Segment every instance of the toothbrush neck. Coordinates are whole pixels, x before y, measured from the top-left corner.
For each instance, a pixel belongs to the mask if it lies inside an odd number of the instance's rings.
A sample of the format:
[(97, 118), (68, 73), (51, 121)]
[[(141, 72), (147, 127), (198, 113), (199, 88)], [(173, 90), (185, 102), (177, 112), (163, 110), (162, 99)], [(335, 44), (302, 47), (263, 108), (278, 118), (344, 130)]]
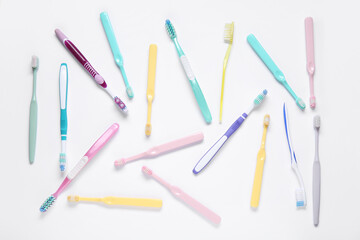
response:
[(316, 130), (315, 137), (315, 155), (316, 153), (315, 161), (319, 161), (319, 134), (318, 130)]
[(299, 99), (298, 98), (294, 91), (292, 89), (289, 85), (285, 79), (283, 82), (283, 85), (288, 91), (295, 100)]
[(174, 38), (173, 41), (177, 50), (179, 58), (180, 57), (184, 55), (185, 55), (181, 47), (180, 46), (179, 42), (178, 42), (177, 38)]
[(264, 150), (265, 146), (266, 138), (267, 130), (267, 126), (265, 126), (263, 132), (263, 134), (261, 144), (261, 148), (263, 148)]
[(36, 100), (36, 87), (37, 83), (36, 85), (37, 81), (37, 69), (34, 69), (33, 72), (33, 90), (32, 99), (35, 100)]

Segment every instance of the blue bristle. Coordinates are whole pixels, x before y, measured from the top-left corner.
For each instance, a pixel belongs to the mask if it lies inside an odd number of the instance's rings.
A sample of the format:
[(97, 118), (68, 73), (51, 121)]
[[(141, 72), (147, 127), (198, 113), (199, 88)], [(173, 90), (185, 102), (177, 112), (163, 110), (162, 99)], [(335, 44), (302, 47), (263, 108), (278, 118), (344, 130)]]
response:
[(65, 165), (60, 165), (60, 169), (62, 172), (65, 171)]
[(265, 89), (264, 91), (263, 89), (263, 94), (266, 95), (267, 95), (268, 91)]
[(165, 26), (167, 31), (170, 38), (173, 39), (177, 37), (175, 29), (169, 19), (167, 19), (165, 23)]
[(45, 212), (47, 211), (49, 207), (51, 207), (54, 202), (57, 199), (53, 196), (50, 196), (50, 198), (49, 196), (41, 206), (40, 209), (41, 212)]
[(297, 207), (303, 207), (304, 205), (304, 201), (297, 201), (296, 204)]

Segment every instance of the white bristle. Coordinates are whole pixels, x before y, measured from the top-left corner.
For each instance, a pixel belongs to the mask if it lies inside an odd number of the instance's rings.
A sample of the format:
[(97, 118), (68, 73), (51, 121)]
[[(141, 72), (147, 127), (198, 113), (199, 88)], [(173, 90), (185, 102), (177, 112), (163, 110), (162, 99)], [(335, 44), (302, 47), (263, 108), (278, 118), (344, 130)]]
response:
[(148, 175), (152, 175), (152, 170), (148, 168), (145, 166), (143, 166), (142, 169), (143, 172)]
[(233, 23), (228, 23), (230, 24), (225, 24), (224, 36), (224, 40), (226, 44), (227, 43), (231, 44), (233, 41), (234, 26)]
[(32, 56), (32, 61), (31, 65), (32, 63), (32, 68), (35, 69), (38, 67), (39, 62), (38, 61), (38, 57), (36, 56)]
[(313, 120), (314, 127), (316, 128), (320, 128), (320, 122), (321, 124), (320, 120), (320, 116), (318, 115), (316, 115)]

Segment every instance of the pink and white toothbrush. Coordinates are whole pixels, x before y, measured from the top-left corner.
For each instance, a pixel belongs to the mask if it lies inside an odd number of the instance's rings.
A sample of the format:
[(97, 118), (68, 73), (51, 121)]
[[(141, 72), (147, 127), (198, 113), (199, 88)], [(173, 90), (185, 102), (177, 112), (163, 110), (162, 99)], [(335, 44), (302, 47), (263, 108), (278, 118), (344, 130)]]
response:
[(158, 176), (150, 169), (143, 165), (142, 170), (146, 175), (150, 176), (156, 180), (170, 191), (173, 195), (187, 204), (207, 219), (211, 221), (211, 222), (215, 224), (219, 224), (221, 221), (221, 217), (209, 209), (193, 198), (184, 192), (178, 187), (170, 184)]
[(55, 32), (57, 37), (70, 52), (78, 61), (84, 68), (93, 78), (96, 82), (98, 84), (111, 96), (114, 101), (120, 108), (123, 112), (127, 112), (127, 108), (123, 101), (117, 96), (112, 93), (109, 88), (107, 84), (101, 75), (94, 69), (90, 63), (82, 54), (70, 40), (58, 29), (56, 29)]
[(120, 126), (116, 123), (114, 123), (103, 134), (92, 146), (87, 152), (79, 161), (72, 170), (68, 174), (65, 178), (60, 186), (57, 191), (47, 198), (45, 202), (41, 205), (40, 210), (42, 212), (46, 212), (48, 209), (54, 202), (61, 193), (88, 163), (96, 154), (113, 136), (118, 130)]
[(316, 105), (316, 100), (314, 94), (314, 74), (315, 70), (314, 49), (314, 39), (313, 24), (313, 20), (310, 16), (305, 19), (305, 24), (306, 44), (307, 65), (307, 70), (309, 75), (310, 87), (310, 106), (313, 110), (314, 109)]
[(193, 134), (189, 136), (178, 139), (164, 144), (153, 147), (144, 152), (128, 158), (124, 158), (117, 160), (114, 162), (115, 166), (122, 166), (129, 162), (144, 158), (153, 158), (162, 154), (182, 148), (188, 146), (192, 144), (197, 143), (202, 141), (204, 137), (203, 133), (199, 132), (200, 133)]

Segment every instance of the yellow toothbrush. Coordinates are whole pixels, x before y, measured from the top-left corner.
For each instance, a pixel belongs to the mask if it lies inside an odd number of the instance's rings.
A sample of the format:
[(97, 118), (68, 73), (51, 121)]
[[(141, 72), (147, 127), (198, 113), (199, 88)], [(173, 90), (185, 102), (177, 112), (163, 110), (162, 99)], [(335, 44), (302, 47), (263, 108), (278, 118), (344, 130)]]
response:
[(220, 109), (220, 117), (219, 121), (220, 123), (222, 122), (223, 104), (224, 87), (225, 77), (225, 73), (227, 65), (228, 60), (230, 53), (233, 41), (234, 26), (234, 22), (233, 22), (229, 24), (225, 24), (224, 39), (225, 43), (228, 43), (229, 45), (227, 50), (226, 53), (223, 64), (222, 84), (221, 90)]
[(267, 131), (268, 126), (269, 126), (270, 117), (267, 113), (264, 118), (264, 128), (263, 133), (260, 150), (259, 151), (257, 156), (257, 160), (255, 174), (252, 192), (251, 201), (251, 207), (256, 208), (258, 207), (259, 203), (260, 195), (262, 180), (264, 164), (266, 156), (265, 148), (265, 144)]
[(69, 202), (78, 202), (82, 201), (91, 202), (102, 202), (108, 205), (116, 205), (133, 206), (146, 207), (161, 208), (162, 206), (162, 200), (158, 199), (154, 199), (134, 198), (112, 197), (95, 198), (83, 197), (77, 196), (71, 195), (67, 198)]
[(154, 98), (155, 92), (155, 80), (156, 70), (157, 50), (157, 45), (155, 44), (151, 44), (149, 48), (149, 56), (148, 71), (148, 75), (147, 96), (148, 105), (147, 118), (147, 124), (146, 122), (145, 132), (146, 136), (150, 136), (151, 132), (151, 118), (152, 102)]

